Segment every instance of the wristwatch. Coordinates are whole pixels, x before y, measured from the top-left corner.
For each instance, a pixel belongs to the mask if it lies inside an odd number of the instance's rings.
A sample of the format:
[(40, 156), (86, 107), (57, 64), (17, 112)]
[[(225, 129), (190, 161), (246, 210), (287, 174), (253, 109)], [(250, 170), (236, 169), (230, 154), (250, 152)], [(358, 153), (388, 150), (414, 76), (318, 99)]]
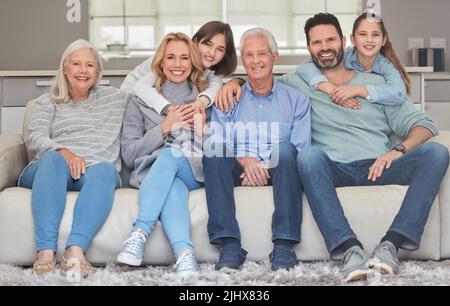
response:
[(404, 154), (406, 154), (406, 147), (402, 144), (401, 143), (396, 145), (393, 148), (393, 150), (401, 152)]

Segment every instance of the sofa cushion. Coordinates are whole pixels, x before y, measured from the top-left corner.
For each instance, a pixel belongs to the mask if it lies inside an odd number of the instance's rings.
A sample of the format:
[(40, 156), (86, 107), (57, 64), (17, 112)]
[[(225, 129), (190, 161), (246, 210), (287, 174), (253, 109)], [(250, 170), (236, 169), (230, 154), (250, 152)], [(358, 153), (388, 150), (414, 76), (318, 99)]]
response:
[[(399, 186), (386, 186), (384, 187), (363, 187), (339, 188), (338, 193), (350, 223), (368, 251), (371, 251), (385, 233), (399, 209), (407, 188)], [(34, 228), (31, 207), (31, 190), (19, 188), (10, 188), (0, 193), (0, 239), (2, 247), (0, 254), (0, 263), (30, 265), (34, 261), (35, 253)], [(274, 210), (272, 187), (254, 188), (235, 188), (237, 218), (240, 223), (243, 247), (249, 251), (248, 259), (258, 261), (267, 259), (272, 249), (271, 234), (271, 218)], [(131, 232), (133, 223), (138, 213), (138, 192), (134, 189), (121, 189), (116, 192), (114, 207), (104, 226), (95, 238), (87, 256), (94, 264), (115, 263), (117, 254), (121, 251), (122, 243)], [(195, 248), (195, 255), (200, 262), (212, 262), (218, 260), (218, 250), (209, 244), (207, 230), (208, 214), (204, 189), (191, 192), (189, 206), (192, 227), (191, 238)], [(299, 260), (323, 260), (330, 259), (321, 235), (313, 218), (305, 197), (303, 211), (302, 235), (303, 241), (296, 249)], [(439, 207), (437, 201), (432, 209), (425, 231), (420, 250), (409, 253), (401, 253), (401, 257), (419, 259), (439, 259), (440, 247)], [(158, 222), (146, 245), (144, 264), (171, 264), (175, 261), (170, 245)], [(58, 256), (62, 255), (71, 227), (73, 212), (77, 193), (69, 192), (67, 199), (67, 204), (60, 228)]]

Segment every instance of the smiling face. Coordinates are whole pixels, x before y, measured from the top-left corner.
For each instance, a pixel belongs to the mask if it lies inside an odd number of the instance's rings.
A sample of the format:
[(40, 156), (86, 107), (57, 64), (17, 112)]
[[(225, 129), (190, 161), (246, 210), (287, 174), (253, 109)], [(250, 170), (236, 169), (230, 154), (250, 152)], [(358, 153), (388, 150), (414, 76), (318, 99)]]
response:
[(218, 64), (224, 58), (226, 50), (226, 39), (224, 34), (216, 34), (209, 40), (204, 40), (206, 39), (201, 40), (198, 44), (198, 50), (200, 54), (202, 62), (204, 68), (209, 68)]
[(88, 94), (90, 89), (96, 81), (98, 73), (98, 68), (97, 61), (95, 56), (89, 48), (85, 48), (76, 51), (71, 54), (67, 59), (64, 65), (63, 73), (67, 79), (69, 86), (69, 90), (72, 96), (72, 98), (76, 99), (76, 96), (86, 97)]
[(363, 55), (365, 57), (372, 57), (376, 56), (381, 49), (386, 43), (386, 37), (384, 37), (378, 22), (366, 19), (364, 19), (359, 23), (358, 27), (355, 32), (355, 34), (351, 36), (352, 43), (354, 44), (357, 49), (359, 54)]
[(243, 43), (243, 47), (242, 62), (245, 69), (248, 75), (249, 81), (254, 81), (271, 80), (272, 78), (273, 65), (277, 62), (278, 58), (278, 53), (272, 53), (268, 41), (265, 37), (257, 36), (247, 38)]
[(192, 69), (192, 63), (188, 45), (182, 41), (170, 41), (167, 45), (165, 51), (163, 59), (161, 65), (163, 72), (166, 78), (170, 81), (177, 84), (185, 82), (189, 77), (191, 73)]
[(308, 46), (308, 49), (311, 55), (312, 59), (317, 66), (323, 69), (331, 69), (336, 67), (342, 62), (344, 54), (343, 46), (345, 45), (345, 37), (341, 40), (338, 33), (336, 29), (333, 25), (319, 25), (310, 29), (309, 34), (310, 38), (310, 42)]

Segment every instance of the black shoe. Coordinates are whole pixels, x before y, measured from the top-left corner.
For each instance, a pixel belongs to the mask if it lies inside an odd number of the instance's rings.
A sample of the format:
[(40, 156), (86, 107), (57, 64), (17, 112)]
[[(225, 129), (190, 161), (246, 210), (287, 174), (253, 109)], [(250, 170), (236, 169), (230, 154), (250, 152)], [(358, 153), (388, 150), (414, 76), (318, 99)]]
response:
[(218, 270), (226, 269), (237, 270), (242, 266), (245, 261), (247, 254), (247, 252), (238, 245), (224, 245), (221, 250), (220, 254), (219, 261), (215, 266), (215, 269)]
[(270, 255), (271, 267), (272, 271), (285, 270), (289, 270), (295, 267), (297, 263), (297, 259), (295, 251), (291, 248), (282, 246), (276, 246)]

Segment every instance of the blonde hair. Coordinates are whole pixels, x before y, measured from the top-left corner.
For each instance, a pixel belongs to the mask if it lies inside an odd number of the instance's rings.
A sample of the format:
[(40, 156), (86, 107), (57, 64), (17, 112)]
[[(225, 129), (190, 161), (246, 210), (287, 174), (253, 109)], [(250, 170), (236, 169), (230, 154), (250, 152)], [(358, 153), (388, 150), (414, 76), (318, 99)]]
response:
[(168, 44), (172, 41), (178, 41), (185, 42), (187, 45), (190, 53), (190, 57), (192, 65), (192, 71), (189, 77), (190, 82), (201, 92), (205, 90), (208, 84), (204, 76), (201, 58), (198, 51), (196, 46), (192, 41), (186, 34), (177, 32), (179, 33), (170, 33), (165, 36), (157, 50), (154, 56), (152, 63), (152, 69), (157, 77), (157, 81), (155, 87), (159, 93), (160, 92), (163, 84), (167, 79), (162, 69), (161, 64), (164, 58), (165, 52)]
[(70, 99), (69, 85), (66, 77), (64, 74), (64, 67), (68, 62), (70, 55), (75, 52), (81, 49), (90, 49), (96, 59), (97, 69), (97, 75), (95, 83), (94, 82), (93, 87), (96, 87), (100, 81), (102, 77), (103, 71), (103, 66), (100, 55), (98, 51), (93, 44), (83, 39), (80, 39), (73, 42), (67, 47), (63, 53), (58, 70), (54, 84), (52, 87), (51, 92), (53, 99), (58, 103), (65, 102)]

